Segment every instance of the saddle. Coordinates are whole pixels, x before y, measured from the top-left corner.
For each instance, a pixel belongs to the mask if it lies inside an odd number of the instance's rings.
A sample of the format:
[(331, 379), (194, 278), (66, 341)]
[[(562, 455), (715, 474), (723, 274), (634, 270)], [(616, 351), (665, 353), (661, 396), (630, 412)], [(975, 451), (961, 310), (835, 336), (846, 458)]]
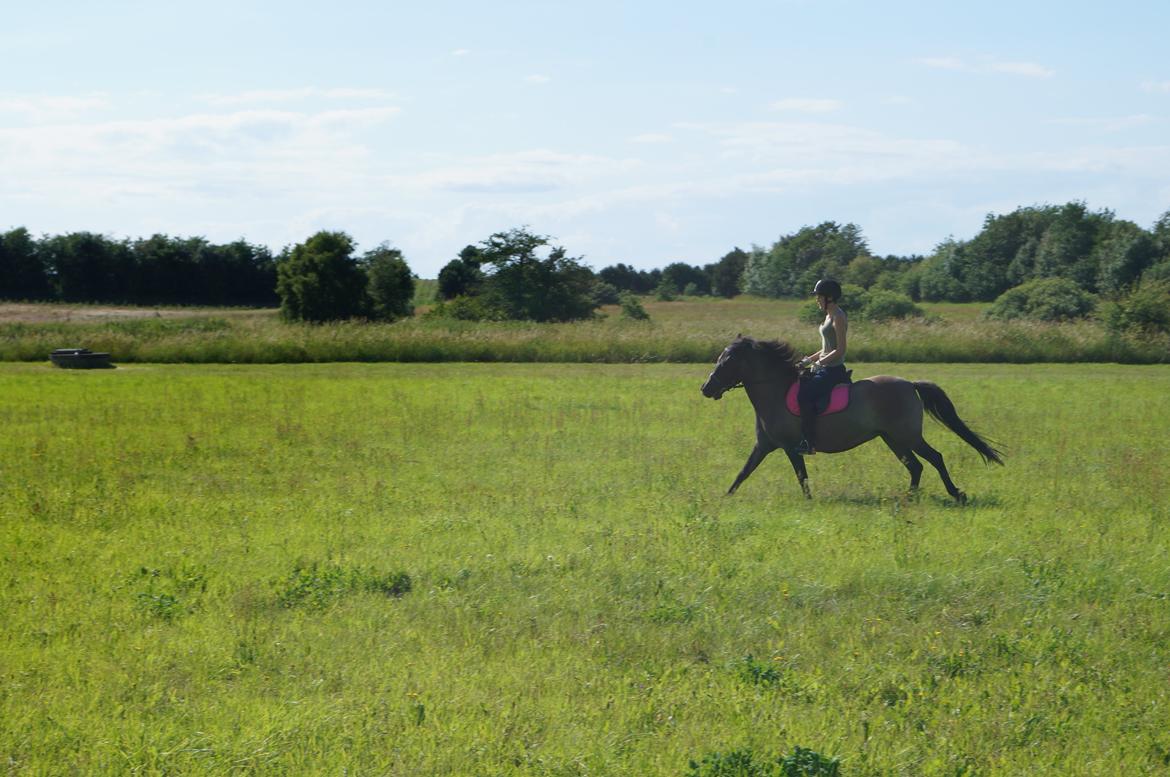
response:
[[(846, 382), (839, 383), (833, 386), (830, 393), (817, 399), (815, 405), (817, 415), (827, 415), (843, 411), (848, 407), (850, 392), (852, 370), (847, 370), (846, 375)], [(798, 395), (800, 383), (796, 381), (790, 387), (786, 395), (786, 407), (790, 413), (797, 416), (801, 415), (798, 399)]]

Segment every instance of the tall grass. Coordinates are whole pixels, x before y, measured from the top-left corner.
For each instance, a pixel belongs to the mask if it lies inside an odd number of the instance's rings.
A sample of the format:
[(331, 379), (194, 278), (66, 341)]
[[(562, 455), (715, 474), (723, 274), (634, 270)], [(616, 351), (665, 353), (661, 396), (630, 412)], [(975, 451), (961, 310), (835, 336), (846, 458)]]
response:
[[(790, 340), (803, 350), (816, 350), (815, 329), (800, 320), (801, 303), (741, 298), (729, 301), (703, 299), (667, 303), (647, 301), (650, 322), (624, 320), (616, 307), (604, 308), (597, 320), (570, 324), (486, 323), (413, 319), (392, 324), (338, 323), (324, 326), (282, 323), (275, 313), (181, 319), (139, 319), (90, 323), (0, 324), (0, 361), (44, 361), (53, 348), (78, 346), (111, 353), (116, 363), (153, 362), (157, 363), (422, 362), (464, 361), (637, 363), (642, 362), (710, 362), (737, 333)], [(946, 305), (926, 319), (877, 324), (858, 320), (851, 324), (850, 351), (852, 360), (914, 362), (1095, 362), (1164, 363), (1170, 360), (1170, 336), (1135, 339), (1116, 336), (1094, 321), (1054, 324), (986, 321), (964, 306)]]
[(906, 471), (881, 444), (809, 460), (814, 500), (805, 502), (784, 456), (769, 458), (732, 500), (721, 496), (752, 445), (752, 412), (742, 395), (711, 403), (697, 391), (706, 370), (698, 365), (474, 365), (135, 366), (92, 374), (0, 364), (0, 758), (8, 774), (284, 774), (685, 775), (689, 763), (744, 762), (809, 752), (840, 761), (842, 775), (1154, 775), (1170, 767), (1165, 647), (1170, 635), (1170, 512), (1166, 478), (1170, 367), (922, 365), (911, 376), (940, 382), (967, 421), (1006, 445), (1008, 467), (985, 468), (963, 443), (934, 423), (926, 430), (972, 504), (957, 508), (928, 470), (919, 499), (905, 497)]

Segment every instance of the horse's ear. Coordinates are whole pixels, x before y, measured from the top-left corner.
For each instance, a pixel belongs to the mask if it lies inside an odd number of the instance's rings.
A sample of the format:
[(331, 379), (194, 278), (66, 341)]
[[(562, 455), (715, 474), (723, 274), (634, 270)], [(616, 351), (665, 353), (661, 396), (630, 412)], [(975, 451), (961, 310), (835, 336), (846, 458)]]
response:
[(740, 339), (743, 337), (742, 333), (737, 333), (736, 338), (736, 339)]

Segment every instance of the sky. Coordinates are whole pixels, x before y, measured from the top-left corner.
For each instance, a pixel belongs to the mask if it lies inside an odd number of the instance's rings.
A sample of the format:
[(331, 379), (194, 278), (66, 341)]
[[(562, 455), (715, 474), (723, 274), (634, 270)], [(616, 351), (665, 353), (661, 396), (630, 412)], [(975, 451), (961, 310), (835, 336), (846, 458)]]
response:
[(676, 261), (702, 265), (824, 221), (858, 224), (874, 254), (928, 254), (943, 240), (973, 238), (988, 214), (1077, 200), (1147, 227), (1170, 208), (1170, 4), (1163, 0), (924, 2), (820, 0), (623, 2), (257, 1), (6, 2), (0, 28), (0, 231), (23, 226), (36, 235), (89, 231), (126, 239), (164, 234), (227, 242), (241, 238), (279, 250), (324, 229), (347, 231), (363, 252), (385, 242), (400, 249), (416, 275), (431, 278), (465, 246), (520, 225), (544, 235), (597, 270), (620, 261), (646, 270)]

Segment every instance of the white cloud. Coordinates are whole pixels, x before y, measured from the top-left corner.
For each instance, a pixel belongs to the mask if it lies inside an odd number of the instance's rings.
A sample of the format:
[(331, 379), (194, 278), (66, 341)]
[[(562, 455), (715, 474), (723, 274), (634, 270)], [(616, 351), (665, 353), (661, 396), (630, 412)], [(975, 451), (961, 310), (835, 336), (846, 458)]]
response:
[(660, 144), (673, 142), (674, 138), (671, 135), (662, 133), (644, 133), (630, 138), (630, 142), (644, 144)]
[(1057, 119), (1052, 121), (1053, 124), (1069, 126), (1079, 126), (1106, 132), (1116, 132), (1149, 125), (1155, 122), (1155, 118), (1147, 114), (1137, 114), (1128, 116), (1095, 118), (1077, 118)]
[(549, 76), (538, 74), (533, 74), (525, 77), (524, 81), (531, 84), (538, 85), (543, 85), (548, 83), (552, 80)]
[(93, 123), (62, 123), (0, 130), (0, 167), (7, 172), (1, 189), (10, 194), (71, 202), (108, 200), (141, 196), (161, 199), (223, 197), (248, 199), (255, 196), (280, 196), (309, 187), (332, 191), (363, 177), (370, 153), (358, 135), (395, 117), (396, 107), (382, 107), (309, 113), (258, 109), (221, 114), (196, 114), (174, 118)]
[(470, 49), (463, 48), (459, 48), (452, 51), (450, 56), (459, 57), (463, 57), (468, 55), (471, 53)]
[(952, 70), (967, 70), (968, 68), (962, 60), (951, 57), (935, 57), (931, 58), (922, 58), (914, 60), (919, 64), (930, 68)]
[(836, 111), (842, 107), (842, 103), (834, 99), (791, 98), (774, 101), (769, 106), (771, 110), (781, 112), (816, 113), (828, 113)]
[(640, 162), (585, 154), (567, 154), (544, 150), (532, 150), (522, 152), (465, 158), (412, 175), (397, 179), (399, 185), (436, 192), (521, 194), (553, 191), (572, 188), (587, 182), (611, 176), (619, 176), (639, 166)]
[(985, 66), (991, 72), (1019, 75), (1036, 78), (1048, 78), (1054, 75), (1055, 71), (1040, 64), (1029, 62), (992, 62)]
[(396, 95), (386, 90), (373, 88), (332, 88), (302, 87), (293, 89), (255, 90), (232, 94), (213, 94), (201, 96), (199, 100), (214, 106), (232, 106), (248, 104), (292, 102), (315, 99), (383, 101), (395, 99)]
[(33, 122), (58, 121), (72, 119), (86, 113), (106, 109), (111, 105), (109, 99), (103, 95), (65, 96), (43, 96), (0, 95), (0, 118), (5, 114), (14, 114)]
[(1156, 93), (1166, 93), (1170, 94), (1170, 80), (1164, 81), (1157, 81), (1150, 80), (1143, 82), (1142, 89), (1147, 92)]
[(929, 57), (913, 60), (918, 64), (930, 68), (980, 74), (1001, 74), (1016, 75), (1034, 78), (1048, 78), (1055, 75), (1055, 71), (1043, 65), (1027, 61), (1004, 61), (989, 57), (984, 57), (977, 61), (972, 62), (956, 57)]

